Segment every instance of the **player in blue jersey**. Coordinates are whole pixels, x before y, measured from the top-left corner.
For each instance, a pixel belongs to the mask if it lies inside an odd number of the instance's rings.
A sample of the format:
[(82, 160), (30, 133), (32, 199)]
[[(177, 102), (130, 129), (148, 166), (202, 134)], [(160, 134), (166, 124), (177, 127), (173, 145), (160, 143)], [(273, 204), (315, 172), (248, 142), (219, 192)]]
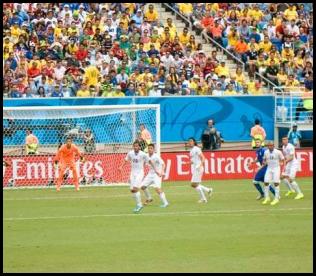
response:
[[(253, 178), (253, 183), (255, 187), (258, 191), (259, 193), (259, 197), (258, 195), (257, 200), (264, 198), (264, 192), (260, 183), (260, 182), (263, 183), (264, 181), (264, 177), (267, 169), (267, 165), (263, 165), (263, 158), (266, 148), (262, 147), (262, 142), (259, 138), (255, 140), (256, 154), (256, 159), (251, 163), (257, 165), (256, 173), (254, 179)], [(274, 196), (275, 192), (274, 188), (270, 184), (269, 189)]]

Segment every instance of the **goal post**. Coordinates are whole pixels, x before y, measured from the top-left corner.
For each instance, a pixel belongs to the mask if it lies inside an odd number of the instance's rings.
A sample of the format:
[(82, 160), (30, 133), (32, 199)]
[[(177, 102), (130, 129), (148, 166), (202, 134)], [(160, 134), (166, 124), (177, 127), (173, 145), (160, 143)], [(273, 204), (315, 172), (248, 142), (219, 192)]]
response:
[[(86, 162), (81, 163), (78, 159), (76, 163), (81, 185), (94, 185), (127, 184), (129, 176), (130, 166), (126, 166), (122, 172), (118, 170), (127, 152), (132, 149), (132, 144), (135, 138), (140, 138), (141, 134), (139, 128), (140, 124), (144, 124), (151, 135), (151, 142), (155, 144), (157, 153), (160, 154), (160, 105), (155, 104), (133, 105), (57, 106), (3, 107), (3, 162), (3, 187), (46, 187), (53, 186), (58, 176), (58, 169), (54, 168), (53, 160), (59, 146), (65, 142), (66, 137), (72, 137), (74, 142), (85, 156)], [(65, 175), (64, 185), (73, 185), (72, 173), (70, 172)], [(147, 151), (148, 141), (141, 140), (142, 150)], [(31, 143), (33, 135), (37, 138), (38, 143)], [(26, 143), (27, 135), (29, 139)]]

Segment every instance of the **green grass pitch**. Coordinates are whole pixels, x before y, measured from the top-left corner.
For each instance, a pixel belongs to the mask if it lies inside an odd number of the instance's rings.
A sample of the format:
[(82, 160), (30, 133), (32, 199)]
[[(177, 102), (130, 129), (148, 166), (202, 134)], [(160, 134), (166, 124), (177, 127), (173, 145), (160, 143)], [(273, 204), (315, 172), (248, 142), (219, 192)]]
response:
[(214, 188), (214, 194), (207, 204), (197, 204), (198, 193), (190, 187), (189, 182), (166, 182), (163, 186), (171, 206), (165, 209), (159, 208), (160, 202), (159, 197), (151, 190), (154, 200), (151, 206), (145, 207), (140, 214), (133, 214), (134, 201), (127, 187), (107, 187), (83, 188), (78, 192), (68, 188), (63, 189), (57, 194), (54, 189), (4, 190), (4, 246), (3, 250), (4, 272), (312, 272), (312, 178), (299, 178), (298, 181), (306, 197), (300, 201), (285, 197), (285, 188), (282, 183), (280, 204), (275, 206), (264, 206), (254, 198), (258, 195), (249, 180), (203, 181)]

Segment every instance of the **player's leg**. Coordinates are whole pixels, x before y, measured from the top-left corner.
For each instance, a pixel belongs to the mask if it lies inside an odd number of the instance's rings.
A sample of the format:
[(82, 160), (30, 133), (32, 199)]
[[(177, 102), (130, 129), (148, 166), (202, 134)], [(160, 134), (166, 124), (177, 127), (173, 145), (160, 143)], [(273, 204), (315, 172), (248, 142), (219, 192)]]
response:
[(274, 195), (272, 196), (275, 196), (275, 187), (271, 184), (269, 184), (269, 188), (270, 192)]
[(131, 175), (130, 180), (130, 187), (131, 193), (132, 193), (136, 203), (136, 207), (134, 210), (136, 213), (140, 211), (143, 207), (141, 199), (140, 186), (142, 181), (143, 175), (139, 174), (137, 175)]
[(154, 183), (153, 182), (153, 187), (154, 187), (156, 191), (159, 196), (162, 203), (163, 204), (159, 207), (163, 207), (164, 208), (168, 206), (169, 204), (166, 198), (165, 194), (161, 188), (161, 184), (162, 180), (160, 176), (159, 178), (158, 174), (157, 177), (156, 175), (153, 181)]
[(202, 203), (207, 203), (207, 200), (203, 191), (198, 182), (191, 182), (191, 186), (196, 190), (197, 190), (200, 196), (200, 200), (197, 202)]
[(70, 170), (72, 170), (73, 176), (73, 180), (76, 191), (79, 191), (80, 190), (79, 185), (79, 179), (77, 170), (76, 165), (75, 163), (72, 163), (69, 167)]
[(192, 173), (191, 186), (196, 190), (197, 190), (200, 196), (199, 204), (200, 203), (206, 203), (207, 201), (207, 200), (204, 193), (203, 189), (200, 184), (202, 180), (202, 174), (203, 174), (202, 170), (194, 170)]
[(142, 189), (145, 195), (146, 200), (144, 204), (144, 205), (148, 205), (149, 203), (153, 201), (153, 200), (148, 187), (152, 184), (152, 177), (148, 175), (147, 175), (142, 182), (141, 187), (141, 191)]
[(209, 188), (205, 186), (200, 183), (200, 186), (203, 191), (207, 193), (210, 198), (211, 196), (211, 195), (213, 191), (213, 189), (211, 188)]
[(58, 174), (59, 172), (58, 178), (56, 182), (56, 190), (59, 191), (60, 191), (60, 188), (62, 183), (64, 179), (64, 174), (66, 170), (67, 167), (66, 164), (60, 162), (59, 165), (59, 170)]
[(301, 190), (298, 184), (295, 179), (297, 170), (297, 166), (295, 165), (293, 165), (290, 169), (289, 177), (288, 180), (290, 183), (290, 184), (297, 193), (296, 197), (293, 199), (301, 199), (305, 196), (304, 195)]
[(274, 199), (271, 203), (271, 205), (277, 205), (275, 204), (279, 203), (280, 197), (280, 170), (276, 169), (274, 169), (273, 172), (273, 181), (275, 188), (275, 194)]
[(263, 200), (262, 204), (266, 204), (270, 201), (269, 192), (269, 184), (272, 180), (272, 173), (271, 169), (268, 168), (265, 174), (264, 179), (264, 202)]
[(264, 177), (266, 170), (266, 168), (261, 168), (256, 174), (254, 178), (253, 183), (254, 187), (258, 190), (259, 194), (259, 196), (255, 199), (259, 200), (263, 198), (264, 198), (264, 192), (260, 183), (260, 182), (264, 182)]
[(282, 172), (281, 178), (283, 181), (283, 182), (286, 186), (288, 190), (286, 194), (284, 195), (287, 197), (295, 192), (295, 191), (291, 184), (289, 180), (290, 168), (288, 163), (285, 168), (284, 172)]
[(290, 196), (290, 195), (295, 193), (294, 187), (293, 189), (291, 182), (290, 184), (289, 178), (288, 176), (283, 174), (281, 178), (283, 182), (284, 183), (288, 190), (285, 195), (286, 197)]
[[(267, 169), (267, 166), (262, 167), (259, 171), (260, 171), (260, 173), (256, 179), (256, 180), (260, 182), (264, 182), (264, 177), (266, 173)], [(273, 185), (269, 184), (269, 189), (272, 194), (275, 195), (275, 190)]]

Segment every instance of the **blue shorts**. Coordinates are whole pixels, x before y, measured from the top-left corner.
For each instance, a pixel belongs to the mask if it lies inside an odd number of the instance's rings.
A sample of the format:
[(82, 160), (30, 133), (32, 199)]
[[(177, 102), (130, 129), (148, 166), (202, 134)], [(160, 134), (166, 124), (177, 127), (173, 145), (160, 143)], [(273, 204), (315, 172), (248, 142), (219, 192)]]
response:
[(263, 182), (264, 182), (264, 178), (267, 168), (267, 166), (265, 166), (261, 168), (256, 174), (254, 178), (254, 181)]

